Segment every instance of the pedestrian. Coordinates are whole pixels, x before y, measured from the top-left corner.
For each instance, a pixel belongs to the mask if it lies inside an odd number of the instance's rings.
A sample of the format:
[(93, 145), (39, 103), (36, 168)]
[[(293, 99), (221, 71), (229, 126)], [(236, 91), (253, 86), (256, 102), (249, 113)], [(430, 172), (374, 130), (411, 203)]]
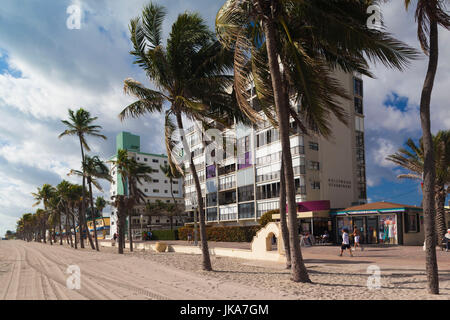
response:
[(342, 242), (340, 254), (339, 256), (342, 256), (344, 250), (348, 249), (350, 253), (350, 254), (353, 258), (353, 256), (351, 248), (349, 241), (349, 237), (348, 230), (346, 229), (342, 229)]
[(450, 229), (448, 229), (447, 232), (444, 237), (444, 241), (446, 245), (446, 252), (448, 252), (450, 248)]
[(363, 251), (363, 249), (361, 245), (360, 244), (360, 230), (359, 232), (357, 225), (356, 227), (355, 225), (353, 234), (354, 238), (354, 249), (356, 252), (356, 248), (359, 247), (361, 248), (361, 251)]
[(117, 237), (117, 233), (114, 233), (113, 238), (113, 246), (115, 246), (116, 242), (118, 235)]
[(189, 231), (188, 230), (187, 236), (188, 244), (191, 244), (192, 242), (192, 233)]

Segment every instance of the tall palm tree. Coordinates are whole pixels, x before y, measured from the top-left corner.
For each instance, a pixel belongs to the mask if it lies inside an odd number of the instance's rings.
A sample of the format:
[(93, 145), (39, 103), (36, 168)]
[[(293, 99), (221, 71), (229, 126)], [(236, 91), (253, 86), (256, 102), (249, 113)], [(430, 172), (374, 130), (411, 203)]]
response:
[[(97, 117), (91, 117), (90, 113), (84, 109), (80, 108), (75, 112), (69, 109), (69, 120), (62, 120), (62, 123), (66, 125), (67, 129), (59, 135), (59, 139), (65, 136), (77, 136), (79, 140), (81, 152), (82, 162), (84, 162), (85, 157), (84, 150), (91, 151), (86, 141), (86, 136), (92, 136), (102, 138), (106, 141), (107, 137), (99, 133), (99, 131), (102, 127), (97, 125), (93, 125), (93, 122), (99, 118)], [(82, 184), (83, 190), (82, 199), (83, 197), (82, 206), (82, 222), (86, 221), (85, 194), (85, 177), (83, 174)], [(94, 244), (90, 235), (89, 230), (87, 230), (88, 238), (90, 242), (92, 249), (95, 249)], [(81, 247), (84, 248), (83, 236), (81, 238)], [(84, 223), (86, 230), (88, 224)], [(81, 224), (80, 226), (80, 232), (81, 230)]]
[(86, 155), (82, 164), (82, 171), (75, 170), (71, 170), (68, 175), (75, 174), (86, 178), (89, 190), (90, 206), (91, 217), (93, 222), (93, 225), (96, 251), (99, 251), (97, 232), (96, 221), (96, 216), (95, 214), (96, 208), (94, 205), (92, 187), (93, 184), (101, 193), (103, 190), (97, 179), (104, 179), (110, 182), (112, 181), (108, 168), (102, 160), (100, 160), (98, 156), (91, 157)]
[[(33, 196), (36, 201), (37, 202), (33, 204), (33, 207), (38, 205), (42, 203), (44, 206), (44, 210), (45, 211), (41, 212), (42, 218), (41, 222), (43, 226), (43, 235), (44, 243), (46, 243), (46, 228), (47, 224), (48, 214), (47, 210), (49, 206), (49, 201), (54, 195), (55, 191), (54, 187), (49, 184), (44, 184), (41, 189), (39, 187), (37, 193), (32, 193)], [(50, 242), (52, 245), (51, 231), (50, 233)]]
[[(428, 292), (434, 294), (439, 294), (439, 288), (438, 269), (435, 248), (435, 210), (434, 196), (435, 174), (433, 151), (433, 140), (431, 132), (430, 109), (431, 97), (438, 65), (438, 56), (439, 52), (438, 39), (438, 27), (439, 25), (446, 29), (450, 29), (450, 17), (446, 11), (446, 4), (444, 0), (418, 0), (415, 13), (415, 18), (418, 24), (418, 38), (423, 51), (429, 56), (428, 67), (421, 95), (420, 104), (420, 116), (421, 122), (424, 157), (423, 184), (423, 205), (425, 225), (426, 251), (426, 265), (428, 284)], [(405, 0), (405, 6), (408, 10), (412, 0)]]
[(125, 228), (127, 212), (127, 208), (129, 207), (129, 202), (131, 202), (131, 198), (129, 197), (127, 185), (127, 174), (128, 176), (127, 168), (129, 164), (129, 159), (127, 150), (120, 149), (117, 153), (116, 159), (108, 161), (112, 163), (112, 169), (116, 171), (118, 177), (121, 176), (121, 181), (116, 181), (117, 184), (121, 183), (123, 188), (123, 194), (117, 194), (111, 197), (113, 206), (117, 209), (117, 222), (119, 236), (118, 247), (118, 253), (123, 255), (123, 251), (125, 244)]
[[(218, 13), (216, 20), (216, 31), (222, 43), (235, 51), (235, 77), (234, 84), (239, 107), (254, 121), (259, 120), (259, 116), (251, 107), (247, 90), (253, 81), (264, 112), (269, 119), (279, 126), (285, 175), (293, 281), (310, 282), (302, 257), (299, 241), (296, 214), (295, 188), (289, 137), (289, 124), (291, 115), (305, 134), (307, 128), (325, 137), (332, 134), (329, 119), (333, 116), (345, 124), (347, 121), (346, 114), (336, 99), (349, 99), (348, 95), (331, 73), (338, 67), (347, 72), (358, 72), (367, 76), (372, 76), (368, 69), (368, 60), (383, 62), (386, 66), (402, 69), (410, 58), (415, 58), (415, 51), (384, 32), (371, 30), (366, 27), (366, 8), (375, 1), (283, 0), (227, 0)], [(298, 114), (290, 105), (291, 98), (301, 107)], [(276, 120), (273, 115), (272, 110), (275, 110)]]
[(173, 169), (170, 165), (166, 164), (165, 165), (161, 165), (160, 168), (166, 177), (169, 178), (171, 196), (174, 204), (173, 211), (174, 212), (170, 211), (169, 216), (170, 221), (170, 225), (171, 231), (173, 228), (173, 218), (174, 214), (178, 214), (178, 205), (174, 196), (173, 189), (173, 180), (182, 178), (182, 174), (177, 170), (173, 170)]
[[(436, 240), (440, 241), (447, 231), (445, 217), (445, 204), (446, 198), (450, 191), (449, 183), (450, 185), (450, 130), (445, 131), (440, 131), (435, 135), (433, 135), (433, 148), (435, 163), (435, 176), (436, 176), (434, 188), (436, 219)], [(394, 154), (388, 156), (387, 160), (391, 161), (409, 171), (409, 173), (398, 175), (398, 178), (414, 179), (422, 182), (424, 171), (424, 148), (422, 138), (418, 146), (412, 139), (408, 139), (406, 143), (407, 148), (401, 148)]]
[[(172, 155), (170, 139), (174, 126), (171, 121), (171, 117), (175, 117), (183, 145), (184, 153), (190, 155), (190, 150), (185, 138), (182, 116), (186, 116), (190, 119), (205, 122), (209, 119), (222, 120), (235, 118), (240, 121), (246, 120), (244, 116), (234, 107), (233, 97), (226, 91), (232, 83), (232, 78), (228, 73), (232, 66), (232, 55), (222, 48), (202, 18), (196, 13), (188, 13), (180, 14), (174, 23), (165, 48), (162, 42), (162, 26), (166, 13), (163, 7), (151, 3), (144, 8), (141, 17), (131, 20), (130, 25), (131, 39), (134, 49), (131, 53), (135, 58), (135, 63), (145, 70), (146, 74), (158, 90), (153, 90), (146, 88), (140, 83), (131, 79), (125, 79), (124, 91), (139, 99), (124, 109), (120, 115), (122, 120), (128, 117), (139, 117), (146, 113), (163, 112), (163, 104), (167, 103), (170, 107), (165, 111), (166, 121), (166, 146), (170, 165), (177, 168), (181, 173), (181, 168)], [(200, 184), (197, 172), (191, 156), (189, 169), (194, 178), (200, 214), (200, 228), (202, 245), (203, 270), (212, 270), (206, 236), (204, 207)]]

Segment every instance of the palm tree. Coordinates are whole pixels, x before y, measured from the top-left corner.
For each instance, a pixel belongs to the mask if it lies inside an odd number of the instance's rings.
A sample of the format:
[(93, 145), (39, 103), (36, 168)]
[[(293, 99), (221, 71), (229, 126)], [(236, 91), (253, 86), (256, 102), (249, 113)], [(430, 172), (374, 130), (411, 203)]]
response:
[[(337, 98), (348, 99), (348, 95), (330, 73), (338, 67), (349, 73), (356, 71), (367, 76), (373, 76), (368, 70), (368, 60), (374, 61), (378, 60), (390, 67), (401, 69), (406, 65), (409, 59), (415, 57), (415, 51), (384, 32), (371, 30), (366, 27), (367, 16), (366, 9), (373, 1), (337, 1), (319, 0), (315, 1), (289, 0), (228, 0), (218, 13), (216, 20), (216, 31), (222, 43), (235, 51), (235, 89), (239, 106), (254, 122), (260, 118), (251, 107), (247, 90), (253, 81), (264, 112), (269, 119), (275, 121), (272, 111), (274, 109), (280, 132), (286, 184), (286, 192), (289, 216), (289, 234), (292, 265), (293, 281), (310, 282), (303, 262), (299, 242), (296, 214), (295, 191), (289, 137), (289, 129), (290, 115), (305, 134), (307, 128), (325, 137), (331, 134), (329, 118), (333, 116), (345, 124), (347, 120), (346, 113), (336, 101)], [(290, 105), (291, 98), (301, 107), (298, 114)]]
[(113, 206), (117, 207), (117, 216), (119, 237), (118, 252), (119, 254), (123, 254), (123, 250), (125, 245), (125, 226), (127, 213), (127, 209), (131, 200), (128, 194), (127, 181), (127, 176), (128, 174), (127, 169), (129, 162), (128, 154), (127, 150), (120, 149), (118, 150), (116, 159), (108, 162), (112, 162), (112, 169), (115, 169), (118, 177), (121, 176), (121, 181), (117, 181), (116, 183), (121, 183), (123, 188), (123, 194), (117, 194), (111, 197), (113, 201)]
[(106, 201), (102, 196), (98, 196), (96, 199), (95, 203), (95, 207), (96, 207), (101, 216), (102, 218), (103, 216), (103, 211), (106, 206), (107, 206), (107, 202)]
[[(69, 185), (69, 192), (68, 196), (70, 208), (72, 219), (72, 226), (74, 234), (75, 248), (77, 250), (77, 239), (76, 218), (78, 218), (78, 224), (80, 240), (80, 246), (83, 238), (83, 224), (81, 223), (82, 219), (82, 213), (79, 207), (82, 207), (81, 203), (83, 200), (83, 196), (82, 198), (84, 188), (80, 185), (74, 184)], [(76, 211), (75, 208), (79, 208)]]
[[(440, 131), (433, 137), (433, 158), (436, 160), (434, 166), (436, 171), (435, 174), (436, 177), (434, 189), (436, 217), (436, 240), (440, 241), (447, 231), (445, 220), (445, 203), (447, 195), (450, 191), (450, 187), (446, 187), (450, 182), (450, 130), (445, 131)], [(388, 156), (387, 160), (391, 161), (409, 171), (409, 173), (398, 175), (398, 178), (404, 178), (422, 181), (424, 169), (424, 148), (422, 138), (418, 147), (412, 139), (408, 139), (406, 143), (407, 148), (401, 148), (394, 154)]]
[[(124, 109), (120, 115), (122, 120), (128, 117), (139, 117), (146, 113), (163, 112), (163, 103), (169, 103), (169, 109), (165, 111), (166, 121), (166, 147), (170, 165), (177, 168), (181, 173), (181, 168), (172, 155), (172, 143), (170, 139), (174, 128), (170, 117), (174, 116), (179, 130), (185, 154), (190, 155), (190, 150), (185, 138), (182, 116), (186, 116), (190, 119), (205, 122), (209, 119), (235, 119), (242, 122), (246, 118), (234, 107), (233, 97), (226, 91), (232, 83), (232, 77), (226, 73), (232, 69), (232, 55), (221, 47), (220, 43), (216, 40), (201, 17), (195, 13), (188, 13), (180, 14), (174, 23), (165, 48), (162, 43), (162, 24), (166, 13), (163, 7), (151, 3), (144, 8), (141, 17), (131, 20), (130, 25), (131, 39), (134, 49), (131, 53), (136, 58), (135, 63), (144, 69), (147, 75), (159, 91), (146, 88), (140, 83), (131, 79), (126, 79), (124, 87), (125, 93), (135, 96), (138, 100)], [(203, 270), (212, 270), (205, 230), (205, 217), (202, 194), (197, 172), (191, 156), (189, 169), (194, 178), (200, 214), (200, 226), (202, 245)]]
[[(97, 125), (93, 125), (93, 122), (99, 118), (97, 117), (91, 117), (90, 113), (81, 108), (75, 112), (69, 109), (69, 120), (62, 120), (62, 123), (66, 125), (67, 129), (58, 136), (61, 138), (64, 136), (77, 136), (79, 140), (81, 152), (82, 162), (83, 163), (85, 158), (84, 149), (87, 151), (91, 151), (86, 141), (86, 136), (91, 136), (103, 138), (105, 140), (107, 139), (106, 136), (100, 134), (99, 131), (102, 127)], [(82, 198), (83, 198), (82, 205), (82, 221), (85, 226), (92, 249), (95, 249), (92, 239), (89, 232), (87, 228), (86, 219), (86, 211), (84, 199), (85, 199), (85, 177), (83, 174), (82, 185), (83, 189)], [(84, 244), (83, 237), (81, 237), (81, 247), (84, 248)], [(81, 224), (80, 226), (80, 232), (81, 230)]]
[(128, 213), (128, 221), (129, 231), (128, 229), (130, 244), (130, 251), (133, 251), (132, 223), (132, 216), (135, 205), (142, 201), (145, 203), (145, 193), (137, 187), (142, 183), (142, 180), (147, 181), (151, 181), (150, 173), (152, 172), (152, 168), (144, 164), (138, 163), (135, 159), (128, 156), (127, 150), (118, 150), (117, 160), (110, 161), (113, 163), (113, 168), (117, 168), (117, 173), (121, 175), (124, 188), (124, 193), (127, 198), (125, 209)]
[(68, 175), (74, 174), (85, 177), (87, 181), (89, 189), (90, 203), (90, 208), (91, 216), (93, 223), (95, 243), (96, 250), (99, 251), (97, 232), (96, 221), (96, 216), (95, 214), (96, 208), (94, 205), (93, 199), (92, 184), (101, 192), (103, 191), (102, 186), (98, 183), (97, 179), (104, 179), (110, 182), (113, 181), (109, 173), (109, 170), (105, 163), (98, 158), (98, 156), (90, 157), (86, 155), (82, 164), (82, 171), (75, 170), (71, 170)]
[[(422, 130), (422, 136), (424, 156), (423, 179), (423, 205), (425, 225), (426, 251), (426, 265), (428, 284), (428, 292), (434, 294), (439, 294), (439, 288), (438, 269), (435, 250), (436, 238), (434, 233), (435, 227), (435, 208), (434, 197), (435, 173), (433, 151), (433, 140), (431, 132), (430, 109), (431, 97), (438, 64), (438, 24), (446, 29), (450, 29), (450, 17), (446, 12), (445, 1), (441, 0), (418, 0), (415, 15), (416, 20), (418, 24), (418, 38), (423, 51), (429, 56), (428, 68), (421, 95), (420, 106), (420, 114)], [(405, 0), (405, 6), (408, 10), (412, 0)]]
[[(32, 193), (33, 196), (36, 201), (37, 202), (33, 204), (33, 207), (38, 205), (42, 203), (44, 206), (44, 210), (45, 211), (41, 212), (42, 216), (42, 220), (43, 232), (44, 243), (46, 243), (46, 229), (47, 223), (46, 221), (48, 216), (47, 209), (49, 205), (49, 200), (54, 196), (55, 190), (52, 186), (48, 184), (44, 184), (41, 189), (39, 187), (37, 193)], [(51, 231), (50, 233), (50, 242), (52, 245)]]
[[(64, 180), (59, 183), (56, 187), (58, 195), (61, 199), (61, 204), (62, 204), (65, 215), (66, 240), (70, 243), (71, 247), (75, 247), (72, 239), (72, 232), (71, 217), (74, 222), (73, 214), (70, 213), (70, 206), (72, 195), (73, 190), (72, 185), (69, 181)], [(70, 240), (69, 237), (69, 232), (70, 234)], [(76, 244), (76, 238), (75, 241)]]
[(166, 177), (169, 178), (171, 196), (174, 204), (173, 211), (169, 211), (170, 227), (172, 231), (173, 227), (173, 218), (174, 214), (178, 214), (178, 205), (174, 196), (173, 191), (173, 180), (182, 178), (182, 174), (177, 170), (173, 170), (173, 169), (170, 165), (166, 164), (163, 167), (161, 164), (160, 168)]
[[(103, 226), (105, 226), (105, 224), (103, 215), (103, 211), (106, 206), (107, 206), (107, 202), (102, 196), (98, 196), (96, 199), (95, 203), (95, 207), (103, 221)], [(105, 239), (106, 234), (104, 228), (103, 235), (103, 239)]]
[[(63, 199), (59, 193), (57, 188), (55, 188), (55, 192), (53, 196), (50, 198), (49, 203), (49, 216), (48, 221), (54, 226), (58, 225), (60, 244), (61, 246), (63, 243), (63, 238), (61, 220), (62, 212), (64, 209)], [(55, 235), (55, 242), (56, 240), (56, 233)]]

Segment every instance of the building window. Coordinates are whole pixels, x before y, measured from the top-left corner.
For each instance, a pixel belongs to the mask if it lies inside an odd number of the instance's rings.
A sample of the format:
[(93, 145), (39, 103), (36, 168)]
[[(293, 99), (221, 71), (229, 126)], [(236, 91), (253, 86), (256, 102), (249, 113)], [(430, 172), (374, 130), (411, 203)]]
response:
[(157, 169), (153, 169), (152, 172), (155, 173), (159, 173), (159, 170)]
[(240, 204), (239, 207), (238, 213), (239, 219), (254, 218), (255, 213), (254, 210), (254, 202), (250, 202), (252, 203)]
[(159, 160), (155, 159), (152, 159), (152, 162), (155, 163), (159, 163)]
[(217, 193), (215, 192), (211, 193), (209, 193), (206, 195), (206, 199), (207, 207), (216, 206), (217, 204)]
[(210, 208), (206, 210), (206, 217), (207, 221), (216, 221), (217, 219), (217, 208)]
[(320, 170), (320, 163), (315, 161), (309, 161), (309, 169), (312, 170), (316, 170), (316, 171)]
[(159, 189), (153, 189), (153, 193), (159, 193)]
[(148, 189), (145, 189), (145, 192), (148, 192)]
[(176, 190), (173, 191), (174, 194), (178, 194), (179, 192)]
[(312, 150), (318, 151), (319, 149), (319, 144), (314, 142), (311, 142), (310, 140), (309, 145), (309, 149)]
[(165, 190), (165, 193), (168, 193), (168, 190)]
[(418, 232), (418, 215), (416, 214), (412, 214), (408, 213), (407, 216), (407, 232)]
[(159, 180), (158, 179), (154, 179), (153, 182), (155, 183), (159, 183)]
[(254, 200), (254, 186), (252, 185), (247, 185), (249, 186), (239, 187), (238, 190), (238, 198), (239, 202), (252, 201)]
[(363, 81), (361, 79), (355, 78), (354, 79), (354, 94), (362, 97), (363, 95)]
[(176, 180), (172, 181), (173, 184), (178, 184), (178, 181), (174, 181)]
[(354, 101), (355, 112), (359, 114), (363, 114), (363, 100), (360, 98), (355, 96)]
[(144, 161), (147, 162), (149, 160), (146, 158), (144, 158)]
[(216, 169), (215, 165), (211, 165), (206, 168), (206, 177), (207, 179), (211, 178), (216, 177)]
[(315, 181), (311, 183), (311, 188), (315, 190), (320, 189), (320, 182)]

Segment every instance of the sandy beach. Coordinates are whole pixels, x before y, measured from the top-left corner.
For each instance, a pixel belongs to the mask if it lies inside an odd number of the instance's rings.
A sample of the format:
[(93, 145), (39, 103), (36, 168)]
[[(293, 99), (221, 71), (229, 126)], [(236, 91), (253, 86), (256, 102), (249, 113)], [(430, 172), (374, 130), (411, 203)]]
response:
[[(450, 253), (438, 251), (440, 282), (440, 296), (426, 294), (426, 283), (424, 255), (421, 247), (410, 247), (368, 248), (362, 252), (358, 251), (353, 258), (348, 256), (338, 257), (338, 247), (312, 247), (301, 250), (313, 284), (293, 283), (290, 279), (290, 272), (280, 263), (211, 256), (214, 272), (201, 271), (201, 256), (169, 252), (137, 251), (131, 253), (126, 250), (124, 255), (117, 254), (117, 247), (102, 247), (100, 253), (89, 249), (75, 250), (66, 246), (18, 241), (0, 241), (0, 299), (9, 300), (24, 299), (57, 300), (138, 299), (164, 300), (169, 299), (253, 299), (257, 300), (290, 299), (312, 300), (329, 299), (419, 299), (439, 299), (450, 300)], [(68, 265), (77, 265), (81, 271), (81, 290), (71, 290), (67, 288), (66, 281), (69, 276), (66, 272)], [(376, 265), (381, 269), (380, 289), (370, 289), (366, 286), (369, 275), (366, 268), (371, 265)]]

